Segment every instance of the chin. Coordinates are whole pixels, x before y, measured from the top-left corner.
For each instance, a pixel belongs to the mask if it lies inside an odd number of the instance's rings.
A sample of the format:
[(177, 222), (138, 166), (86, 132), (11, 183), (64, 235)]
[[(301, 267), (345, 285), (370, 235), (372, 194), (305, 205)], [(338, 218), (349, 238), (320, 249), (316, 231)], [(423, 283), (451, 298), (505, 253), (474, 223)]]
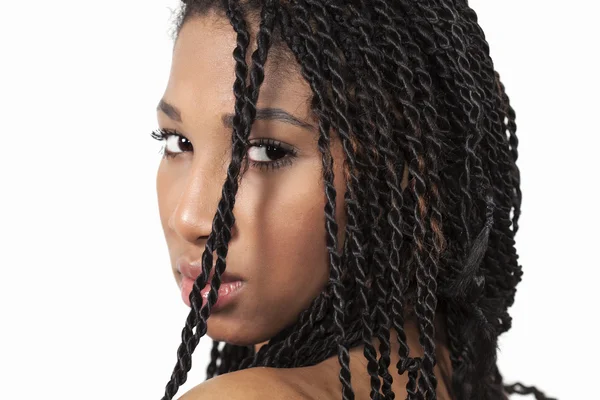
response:
[(266, 336), (263, 332), (258, 331), (256, 325), (249, 325), (244, 323), (240, 320), (230, 316), (219, 313), (215, 313), (210, 316), (208, 320), (207, 334), (211, 339), (239, 346), (247, 346), (256, 344), (269, 339), (260, 340)]
[(267, 341), (285, 327), (275, 323), (270, 323), (263, 321), (259, 322), (256, 318), (249, 319), (236, 317), (233, 313), (227, 313), (225, 309), (219, 312), (211, 315), (208, 320), (207, 334), (211, 339), (239, 346), (248, 346), (258, 344)]

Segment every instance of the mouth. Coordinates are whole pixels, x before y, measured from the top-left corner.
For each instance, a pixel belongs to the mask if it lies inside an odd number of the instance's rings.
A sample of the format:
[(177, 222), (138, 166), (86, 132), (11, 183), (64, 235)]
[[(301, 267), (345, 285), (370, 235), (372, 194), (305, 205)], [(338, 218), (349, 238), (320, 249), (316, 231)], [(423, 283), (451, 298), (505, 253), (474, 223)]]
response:
[[(235, 281), (237, 282), (225, 283), (220, 285), (216, 302), (211, 309), (214, 312), (220, 310), (226, 305), (231, 304), (244, 287), (244, 282), (240, 281)], [(190, 296), (194, 283), (195, 282), (185, 276), (182, 281), (181, 290), (181, 295), (184, 302), (189, 307), (191, 307), (190, 300)], [(200, 294), (202, 299), (202, 307), (208, 300), (208, 296), (211, 288), (209, 283), (201, 290)]]
[[(218, 297), (216, 302), (211, 309), (214, 313), (234, 301), (238, 294), (245, 285), (244, 280), (236, 274), (225, 271), (221, 276), (221, 284), (218, 293)], [(189, 262), (180, 259), (177, 263), (177, 269), (182, 277), (180, 285), (182, 298), (185, 304), (191, 307), (190, 300), (190, 295), (195, 281), (202, 272), (202, 268), (201, 261), (193, 262)], [(207, 282), (204, 287), (200, 292), (203, 305), (207, 302), (208, 295), (210, 291), (210, 284), (215, 272), (215, 266), (213, 265), (208, 278)]]

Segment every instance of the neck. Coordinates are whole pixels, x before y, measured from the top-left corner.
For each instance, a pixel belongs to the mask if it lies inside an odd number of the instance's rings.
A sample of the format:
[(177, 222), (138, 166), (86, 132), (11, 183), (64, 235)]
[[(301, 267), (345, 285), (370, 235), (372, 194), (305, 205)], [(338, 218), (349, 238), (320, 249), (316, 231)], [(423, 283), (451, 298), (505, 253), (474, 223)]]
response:
[[(408, 318), (405, 322), (404, 332), (407, 340), (406, 341), (409, 348), (409, 357), (423, 357), (422, 348), (419, 342), (419, 329), (416, 321)], [(399, 354), (399, 344), (397, 338), (397, 331), (393, 327), (390, 331), (390, 352), (392, 355)], [(358, 358), (363, 357), (363, 353), (364, 345), (361, 345), (350, 349), (351, 358)], [(447, 351), (444, 335), (439, 335), (440, 332), (437, 332), (441, 340), (438, 341), (438, 348), (441, 348), (442, 353), (438, 352), (438, 357), (446, 355), (442, 352)], [(373, 338), (371, 342), (377, 350), (378, 357), (380, 355), (379, 350), (379, 341), (377, 338)], [(255, 352), (258, 352), (268, 341), (268, 340), (254, 345)], [(329, 358), (329, 359), (337, 362), (337, 356)], [(436, 329), (443, 328), (439, 324)]]
[(254, 345), (255, 352), (258, 352), (262, 346), (263, 346), (268, 343), (268, 339), (267, 341), (262, 342)]

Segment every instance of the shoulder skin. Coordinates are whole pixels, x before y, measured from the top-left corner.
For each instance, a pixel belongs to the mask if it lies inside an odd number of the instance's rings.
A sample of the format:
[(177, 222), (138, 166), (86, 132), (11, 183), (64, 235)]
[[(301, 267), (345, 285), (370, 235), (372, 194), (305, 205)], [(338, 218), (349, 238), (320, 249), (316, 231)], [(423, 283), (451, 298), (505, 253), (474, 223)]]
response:
[(262, 400), (266, 398), (273, 399), (300, 400), (306, 400), (305, 396), (291, 384), (280, 377), (275, 368), (257, 367), (239, 371), (237, 371), (214, 377), (196, 386), (182, 396), (177, 400), (220, 400), (224, 399), (235, 400)]

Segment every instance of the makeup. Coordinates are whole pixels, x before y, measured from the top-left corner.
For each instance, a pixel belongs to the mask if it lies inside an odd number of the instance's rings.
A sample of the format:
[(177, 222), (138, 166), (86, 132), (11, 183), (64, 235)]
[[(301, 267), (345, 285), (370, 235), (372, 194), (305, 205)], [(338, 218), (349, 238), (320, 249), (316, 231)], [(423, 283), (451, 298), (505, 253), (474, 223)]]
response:
[[(218, 298), (216, 303), (211, 309), (211, 313), (221, 309), (232, 302), (237, 296), (245, 283), (242, 281), (233, 281), (231, 282), (222, 282), (218, 291)], [(195, 281), (186, 276), (182, 276), (181, 292), (182, 298), (185, 304), (191, 307), (189, 298), (194, 282)], [(201, 291), (201, 295), (203, 299), (202, 304), (204, 305), (207, 301), (208, 294), (210, 290), (210, 283), (208, 283)]]

